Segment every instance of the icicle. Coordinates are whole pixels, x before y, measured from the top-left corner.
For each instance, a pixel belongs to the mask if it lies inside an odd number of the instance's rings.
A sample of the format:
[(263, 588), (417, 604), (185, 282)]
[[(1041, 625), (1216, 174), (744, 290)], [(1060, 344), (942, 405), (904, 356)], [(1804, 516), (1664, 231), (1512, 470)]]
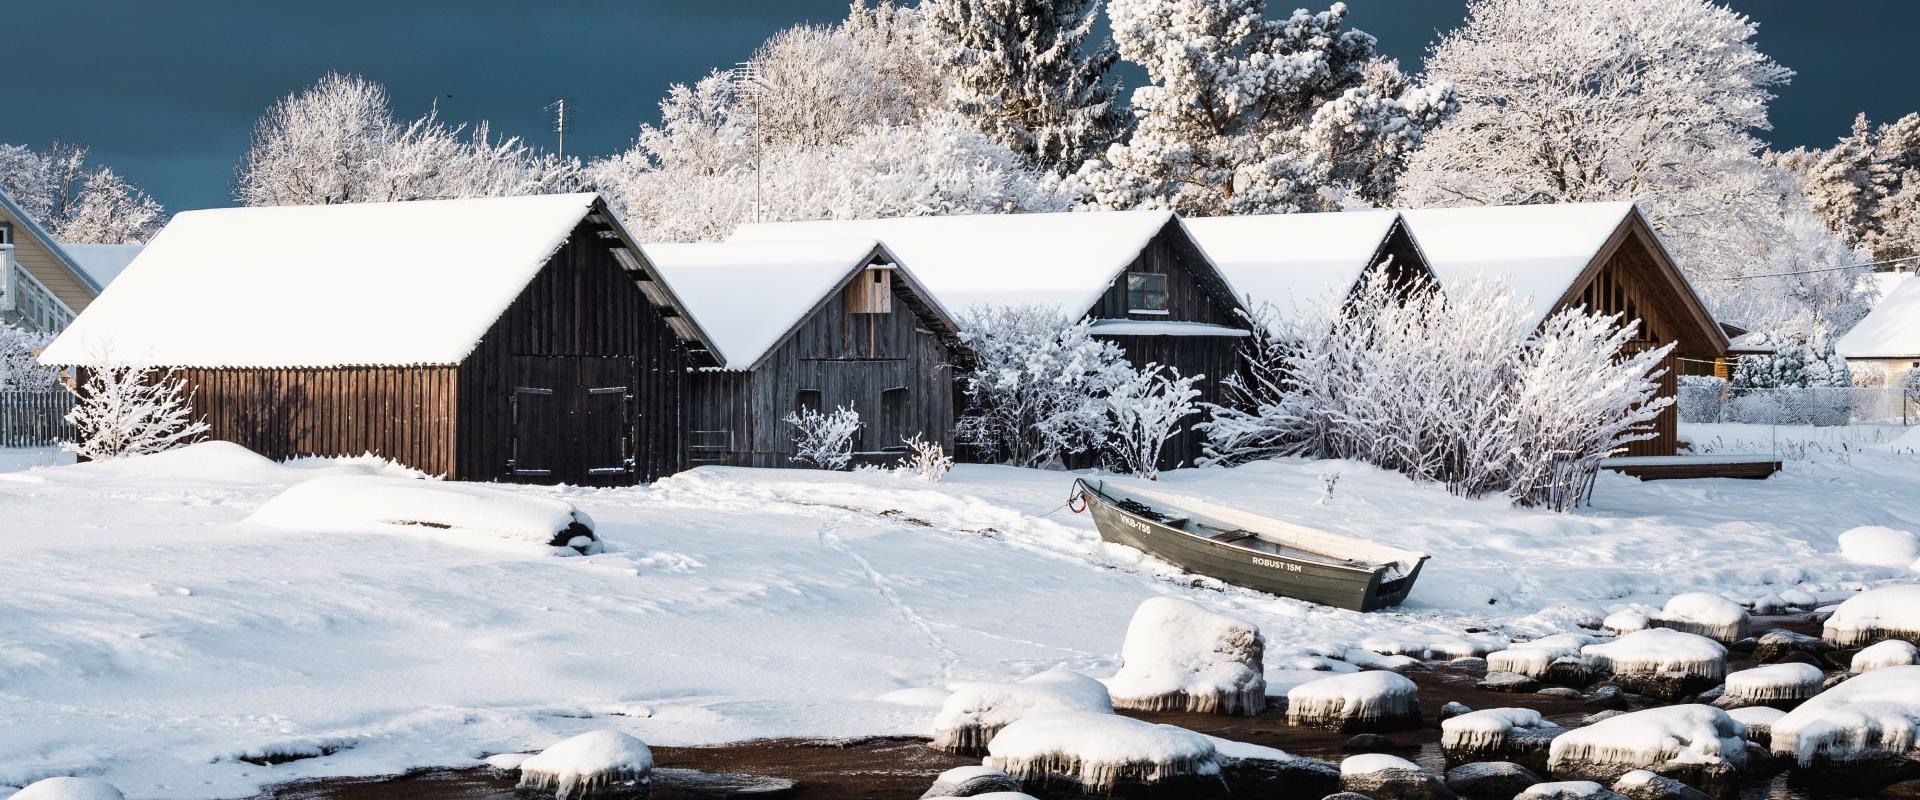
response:
[(1722, 701), (1732, 706), (1759, 705), (1776, 702), (1805, 700), (1820, 691), (1825, 675), (1818, 667), (1804, 663), (1781, 663), (1735, 672), (1727, 675)]
[(1008, 725), (991, 743), (983, 765), (1004, 772), (1028, 787), (1067, 785), (1086, 795), (1124, 794), (1127, 789), (1168, 784), (1193, 779), (1217, 779), (1220, 757), (1209, 738), (1174, 726), (1155, 724), (1117, 715), (1076, 712), (1057, 712), (1030, 716)]
[(518, 789), (554, 793), (558, 800), (580, 800), (631, 795), (642, 796), (650, 782), (653, 760), (649, 748), (639, 739), (619, 731), (601, 730), (579, 735), (562, 741), (521, 762)]

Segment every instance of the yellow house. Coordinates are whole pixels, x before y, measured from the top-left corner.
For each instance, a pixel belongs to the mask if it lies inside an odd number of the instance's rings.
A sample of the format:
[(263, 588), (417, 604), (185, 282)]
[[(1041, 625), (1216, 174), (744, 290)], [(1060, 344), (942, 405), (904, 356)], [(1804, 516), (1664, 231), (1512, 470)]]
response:
[(4, 191), (0, 191), (0, 320), (24, 327), (53, 331), (60, 331), (101, 292), (101, 286), (66, 249), (35, 221)]

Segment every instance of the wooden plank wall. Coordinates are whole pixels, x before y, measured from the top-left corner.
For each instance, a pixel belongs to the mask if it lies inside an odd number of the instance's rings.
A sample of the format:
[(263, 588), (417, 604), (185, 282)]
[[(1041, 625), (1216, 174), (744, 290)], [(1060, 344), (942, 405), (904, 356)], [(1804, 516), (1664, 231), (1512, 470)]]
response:
[(471, 480), (517, 480), (581, 482), (564, 477), (521, 479), (505, 473), (512, 441), (511, 394), (517, 357), (634, 357), (636, 365), (629, 423), (634, 432), (636, 471), (632, 476), (601, 476), (585, 483), (618, 484), (653, 480), (684, 468), (683, 438), (688, 359), (686, 348), (607, 249), (593, 225), (584, 222), (486, 334), (460, 370), (458, 477)]
[(352, 368), (225, 369), (183, 368), (177, 373), (193, 391), (193, 412), (210, 426), (209, 437), (234, 442), (275, 460), (305, 455), (378, 455), (437, 476), (454, 473), (455, 367)]
[[(1629, 231), (1628, 237), (1578, 291), (1574, 304), (1607, 314), (1621, 314), (1625, 320), (1639, 320), (1641, 324), (1635, 338), (1624, 350), (1629, 354), (1652, 349), (1675, 341), (1673, 333), (1683, 323), (1676, 316), (1678, 298), (1672, 298), (1656, 281), (1658, 268), (1637, 231)], [(1625, 454), (1633, 456), (1674, 455), (1678, 449), (1677, 408), (1669, 405), (1652, 424), (1653, 438), (1630, 444)], [(1678, 346), (1664, 361), (1665, 374), (1660, 381), (1659, 397), (1677, 397)]]

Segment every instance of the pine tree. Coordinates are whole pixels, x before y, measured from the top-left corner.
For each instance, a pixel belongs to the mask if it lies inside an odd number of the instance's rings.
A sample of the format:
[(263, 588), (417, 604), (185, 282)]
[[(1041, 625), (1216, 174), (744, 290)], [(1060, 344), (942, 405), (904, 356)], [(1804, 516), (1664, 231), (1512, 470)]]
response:
[(1119, 58), (1110, 45), (1088, 53), (1085, 43), (1096, 22), (1098, 0), (931, 0), (922, 7), (931, 40), (940, 44), (934, 59), (950, 78), (949, 101), (954, 109), (1034, 165), (1064, 175), (1117, 139), (1127, 123), (1118, 101), (1119, 87), (1106, 81), (1107, 72)]
[(1858, 116), (1850, 133), (1829, 149), (1816, 153), (1807, 171), (1807, 179), (1816, 210), (1830, 227), (1867, 246), (1879, 259), (1898, 259), (1920, 255), (1920, 113), (1915, 113), (1874, 129), (1863, 114)]

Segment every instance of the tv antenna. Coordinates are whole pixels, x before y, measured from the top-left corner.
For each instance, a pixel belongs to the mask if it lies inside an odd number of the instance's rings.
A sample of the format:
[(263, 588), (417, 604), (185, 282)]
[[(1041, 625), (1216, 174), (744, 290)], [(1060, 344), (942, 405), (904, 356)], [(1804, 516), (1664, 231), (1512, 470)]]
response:
[(729, 88), (736, 96), (746, 98), (752, 102), (746, 106), (751, 119), (753, 134), (753, 159), (755, 182), (753, 220), (758, 223), (762, 217), (762, 177), (761, 156), (763, 147), (760, 122), (760, 105), (768, 86), (765, 80), (761, 62), (756, 59), (743, 62), (739, 62), (728, 72)]
[(564, 158), (565, 135), (568, 128), (567, 106), (569, 102), (563, 96), (545, 108), (554, 113), (553, 131), (557, 134), (558, 139), (557, 156)]

